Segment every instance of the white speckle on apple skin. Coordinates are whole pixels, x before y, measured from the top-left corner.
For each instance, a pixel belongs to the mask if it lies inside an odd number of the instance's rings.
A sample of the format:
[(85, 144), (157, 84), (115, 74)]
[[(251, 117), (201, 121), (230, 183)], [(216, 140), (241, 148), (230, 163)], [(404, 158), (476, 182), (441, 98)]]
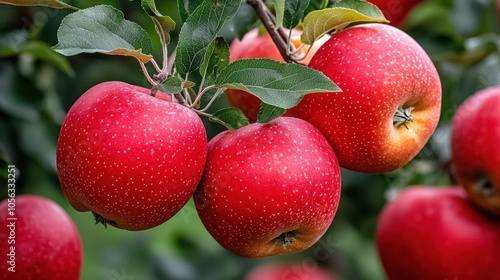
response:
[(206, 159), (207, 147), (206, 133), (201, 121), (195, 113), (181, 105), (151, 97), (132, 86), (121, 82), (106, 82), (91, 88), (77, 100), (70, 110), (61, 128), (57, 151), (57, 167), (62, 188), (68, 200), (74, 208), (80, 211), (92, 211), (117, 224), (118, 227), (133, 230), (142, 230), (156, 226), (166, 221), (181, 209), (191, 196), (201, 177)]
[[(214, 238), (226, 249), (238, 255), (246, 257), (261, 257), (304, 250), (316, 242), (328, 228), (334, 218), (340, 197), (340, 171), (335, 154), (326, 139), (314, 126), (300, 119), (283, 117), (266, 124), (255, 123), (234, 131), (223, 132), (210, 141), (206, 169), (198, 190), (195, 194), (195, 202), (197, 210), (204, 225)], [(296, 235), (293, 243), (285, 246), (274, 240), (284, 232), (292, 232)]]
[[(306, 95), (297, 107), (291, 109), (287, 114), (298, 117), (310, 122), (321, 130), (331, 143), (338, 157), (341, 166), (352, 170), (371, 173), (382, 173), (392, 171), (402, 166), (412, 159), (423, 147), (434, 131), (439, 120), (441, 101), (441, 85), (437, 71), (425, 51), (409, 36), (402, 31), (388, 25), (380, 24), (363, 24), (343, 30), (334, 36), (319, 49), (311, 61), (308, 67), (321, 71), (340, 87), (344, 91), (337, 93), (323, 93)], [(412, 111), (414, 121), (408, 124), (409, 130), (402, 126), (395, 128), (393, 124), (393, 117), (399, 106), (416, 108)]]

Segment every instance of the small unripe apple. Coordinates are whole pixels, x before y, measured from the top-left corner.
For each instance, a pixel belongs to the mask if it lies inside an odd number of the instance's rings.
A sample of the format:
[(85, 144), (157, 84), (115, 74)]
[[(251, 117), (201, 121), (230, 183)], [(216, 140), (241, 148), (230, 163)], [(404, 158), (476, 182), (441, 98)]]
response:
[(318, 93), (306, 95), (298, 106), (289, 110), (288, 114), (304, 119), (319, 128), (329, 140), (337, 155), (341, 167), (357, 171), (371, 173), (383, 173), (395, 170), (408, 163), (424, 146), (436, 128), (440, 116), (441, 98), (441, 84), (437, 71), (428, 55), (409, 35), (394, 27), (383, 24), (364, 24), (348, 28), (337, 33), (318, 50), (308, 66), (313, 69), (321, 71), (341, 88), (343, 92), (333, 93)]
[(247, 274), (244, 279), (247, 280), (332, 280), (337, 279), (332, 274), (325, 269), (317, 266), (309, 267), (306, 265), (299, 263), (281, 263), (277, 264), (271, 264), (263, 266), (258, 267), (254, 269)]
[[(230, 50), (230, 61), (233, 62), (237, 60), (249, 58), (267, 58), (283, 62), (284, 60), (268, 32), (260, 35), (258, 29), (254, 29), (245, 34), (241, 40), (236, 39), (231, 43)], [(227, 99), (230, 105), (241, 109), (250, 122), (255, 122), (262, 102), (260, 99), (244, 91), (231, 89), (226, 90)], [(305, 57), (300, 62), (307, 65), (315, 53), (323, 43), (327, 41), (331, 36), (326, 35), (311, 46), (306, 44), (297, 54), (298, 57)], [(299, 47), (302, 43), (300, 37), (301, 31), (293, 28), (291, 40), (295, 47)]]
[(149, 90), (121, 82), (105, 82), (92, 87), (79, 98), (70, 109), (62, 125), (57, 146), (57, 170), (62, 189), (70, 204), (78, 211), (92, 211), (97, 221), (127, 230), (142, 230), (151, 228), (161, 224), (170, 218), (182, 208), (192, 195), (201, 178), (205, 163), (207, 151), (207, 136), (201, 120), (192, 110), (172, 102), (160, 93), (160, 98), (150, 97)]
[(481, 90), (470, 97), (459, 107), (453, 119), (452, 126), (452, 138), (451, 142), (452, 154), (452, 170), (458, 183), (466, 189), (470, 197), (478, 206), (492, 214), (500, 216), (500, 116), (499, 112), (500, 104), (500, 86), (495, 86)]
[(378, 7), (382, 11), (384, 15), (390, 22), (390, 24), (396, 27), (400, 27), (404, 25), (406, 19), (409, 12), (416, 6), (426, 0), (367, 0)]
[(389, 279), (394, 280), (440, 280), (444, 279), (469, 280), (500, 279), (498, 271), (498, 261), (500, 257), (500, 220), (486, 215), (476, 209), (470, 202), (463, 188), (457, 187), (444, 188), (421, 186), (414, 186), (401, 191), (395, 199), (387, 204), (380, 215), (377, 231), (377, 246), (382, 263)]
[(209, 142), (209, 150), (205, 172), (194, 197), (196, 208), (201, 220), (208, 231), (219, 244), (230, 252), (243, 257), (256, 258), (301, 251), (311, 246), (323, 235), (330, 225), (334, 217), (338, 206), (340, 194), (340, 169), (335, 155), (328, 142), (317, 128), (304, 121), (296, 118), (282, 117), (265, 124), (254, 123), (234, 131), (227, 131), (218, 135)]
[(35, 279), (40, 280), (50, 280), (54, 279), (67, 280), (79, 280), (82, 264), (82, 248), (80, 236), (74, 223), (65, 211), (58, 205), (49, 199), (33, 195), (19, 195), (14, 198), (7, 198), (0, 202), (0, 218), (4, 224), (0, 228), (0, 279), (21, 280)]

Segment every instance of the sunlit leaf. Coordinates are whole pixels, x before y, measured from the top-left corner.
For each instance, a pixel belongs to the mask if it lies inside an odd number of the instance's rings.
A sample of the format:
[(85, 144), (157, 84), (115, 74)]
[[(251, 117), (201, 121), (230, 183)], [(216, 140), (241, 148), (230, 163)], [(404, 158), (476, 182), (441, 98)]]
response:
[(334, 6), (334, 7), (310, 12), (304, 19), (303, 24), (303, 32), (301, 36), (302, 43), (311, 44), (328, 32), (334, 30), (340, 30), (344, 28), (348, 25), (355, 22), (381, 22), (388, 23), (380, 10), (374, 5), (362, 0), (343, 0)]

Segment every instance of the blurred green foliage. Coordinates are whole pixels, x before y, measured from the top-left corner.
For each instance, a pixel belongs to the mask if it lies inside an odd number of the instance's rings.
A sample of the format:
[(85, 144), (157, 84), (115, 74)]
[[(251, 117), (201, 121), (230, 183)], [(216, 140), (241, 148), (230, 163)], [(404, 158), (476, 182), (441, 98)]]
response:
[[(80, 213), (71, 208), (62, 193), (57, 179), (55, 165), (55, 150), (59, 129), (66, 112), (77, 98), (90, 87), (103, 81), (118, 80), (144, 86), (148, 86), (135, 59), (95, 54), (87, 54), (66, 58), (51, 52), (49, 48), (57, 43), (56, 33), (60, 22), (71, 11), (45, 8), (29, 8), (0, 5), (0, 164), (1, 168), (0, 179), (5, 180), (7, 164), (15, 164), (20, 175), (17, 179), (17, 194), (28, 193), (49, 197), (65, 208), (74, 220), (82, 237), (84, 252), (82, 279), (204, 279), (209, 280), (242, 279), (244, 274), (256, 266), (273, 262), (292, 261), (298, 264), (297, 269), (310, 270), (319, 265), (327, 268), (342, 279), (385, 279), (376, 251), (374, 240), (377, 218), (385, 202), (400, 189), (413, 184), (448, 185), (449, 135), (449, 124), (456, 109), (464, 99), (482, 88), (500, 84), (500, 42), (499, 25), (495, 0), (428, 0), (413, 10), (405, 30), (423, 46), (435, 63), (441, 76), (443, 91), (443, 102), (441, 122), (435, 134), (419, 155), (410, 164), (390, 174), (372, 175), (343, 171), (342, 199), (337, 215), (330, 229), (316, 245), (302, 253), (256, 260), (239, 258), (221, 248), (208, 234), (198, 218), (192, 201), (170, 221), (156, 228), (141, 232), (132, 232), (95, 226), (90, 213)], [(159, 41), (155, 34), (153, 25), (140, 6), (140, 1), (114, 0), (73, 0), (69, 4), (82, 8), (98, 4), (109, 4), (122, 10), (127, 19), (137, 22), (151, 34), (156, 57), (161, 55)], [(228, 41), (254, 27), (257, 20), (252, 10), (245, 4), (237, 15), (238, 19), (229, 22), (222, 33)], [(172, 33), (172, 52), (181, 26), (176, 1), (157, 1), (158, 10), (170, 16), (179, 24)], [(210, 138), (222, 131), (224, 127), (204, 120)], [(228, 105), (222, 97), (215, 105), (215, 109)], [(6, 197), (6, 192), (0, 194), (0, 198)]]

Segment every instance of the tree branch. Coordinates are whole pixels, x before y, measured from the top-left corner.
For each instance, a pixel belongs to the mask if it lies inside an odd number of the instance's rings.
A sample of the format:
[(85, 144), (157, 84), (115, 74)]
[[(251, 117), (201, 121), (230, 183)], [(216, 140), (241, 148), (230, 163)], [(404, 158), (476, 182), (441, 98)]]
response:
[[(297, 63), (287, 55), (287, 41), (280, 35), (286, 34), (284, 30), (276, 31), (275, 28), (275, 20), (274, 15), (268, 12), (268, 8), (262, 0), (247, 0), (247, 3), (252, 6), (255, 11), (273, 40), (284, 60), (288, 63)], [(282, 29), (281, 27), (277, 30)]]

